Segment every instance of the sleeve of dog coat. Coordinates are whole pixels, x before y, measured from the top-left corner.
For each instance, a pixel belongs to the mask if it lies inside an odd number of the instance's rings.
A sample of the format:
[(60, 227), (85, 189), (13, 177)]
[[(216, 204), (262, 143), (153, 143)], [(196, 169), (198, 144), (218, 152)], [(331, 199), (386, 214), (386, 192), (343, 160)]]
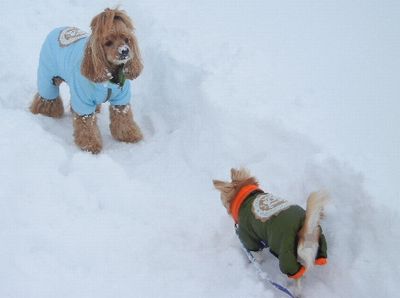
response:
[(283, 240), (281, 246), (279, 254), (279, 264), (281, 272), (293, 278), (298, 278), (302, 276), (305, 272), (302, 268), (301, 264), (297, 262), (295, 236), (293, 235), (288, 235), (290, 236)]
[[(126, 105), (130, 103), (131, 97), (131, 85), (130, 81), (127, 80), (124, 85), (122, 89), (117, 89), (120, 91), (114, 96), (112, 95), (110, 100), (110, 104), (115, 106), (116, 105)], [(114, 89), (113, 92), (114, 94)]]

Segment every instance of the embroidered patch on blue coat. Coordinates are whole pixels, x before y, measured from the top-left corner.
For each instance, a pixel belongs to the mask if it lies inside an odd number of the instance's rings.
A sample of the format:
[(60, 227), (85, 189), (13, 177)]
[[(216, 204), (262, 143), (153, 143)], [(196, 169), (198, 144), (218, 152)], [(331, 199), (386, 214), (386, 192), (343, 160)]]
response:
[(267, 221), (271, 216), (275, 215), (291, 206), (289, 202), (280, 198), (276, 197), (269, 193), (264, 193), (266, 194), (261, 194), (256, 197), (252, 204), (252, 213), (254, 214), (255, 218), (263, 222)]
[(79, 40), (88, 36), (88, 34), (78, 28), (74, 27), (68, 27), (63, 30), (60, 33), (59, 37), (59, 41), (60, 47), (66, 47)]

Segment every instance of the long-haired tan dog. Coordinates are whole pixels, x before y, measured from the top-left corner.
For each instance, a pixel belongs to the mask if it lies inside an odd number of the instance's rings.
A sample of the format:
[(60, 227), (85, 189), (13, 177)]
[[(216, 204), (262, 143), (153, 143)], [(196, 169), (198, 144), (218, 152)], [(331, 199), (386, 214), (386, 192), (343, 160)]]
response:
[(64, 81), (69, 85), (71, 94), (71, 107), (73, 111), (74, 142), (82, 149), (94, 153), (99, 153), (102, 147), (102, 141), (96, 121), (96, 107), (106, 101), (110, 101), (110, 129), (112, 135), (116, 140), (133, 143), (142, 139), (142, 134), (138, 126), (133, 119), (133, 115), (130, 103), (131, 91), (130, 83), (124, 80), (132, 80), (139, 76), (143, 67), (132, 21), (124, 11), (117, 9), (105, 9), (103, 12), (94, 17), (91, 23), (92, 34), (90, 36), (76, 27), (66, 27), (58, 28), (49, 33), (41, 49), (38, 73), (38, 92), (35, 96), (30, 108), (31, 112), (57, 118), (62, 116), (64, 112), (63, 104), (59, 95), (59, 85)]
[(279, 258), (280, 269), (283, 273), (296, 280), (300, 279), (309, 268), (315, 264), (324, 266), (327, 262), (327, 246), (325, 238), (319, 225), (324, 206), (328, 200), (327, 194), (323, 192), (317, 192), (311, 193), (307, 201), (307, 211), (296, 205), (292, 205), (287, 201), (262, 191), (256, 178), (250, 175), (246, 169), (231, 169), (231, 182), (226, 182), (217, 180), (213, 181), (215, 188), (221, 192), (221, 201), (238, 226), (238, 234), (241, 241), (248, 250), (256, 251), (268, 246), (272, 254)]

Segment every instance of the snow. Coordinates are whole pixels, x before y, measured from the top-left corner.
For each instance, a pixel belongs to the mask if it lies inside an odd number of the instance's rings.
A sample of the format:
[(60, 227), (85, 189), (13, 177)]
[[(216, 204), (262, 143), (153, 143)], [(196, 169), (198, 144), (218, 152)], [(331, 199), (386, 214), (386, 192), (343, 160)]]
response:
[[(397, 253), (400, 247), (399, 192), (396, 187), (400, 178), (399, 94), (398, 79), (400, 43), (398, 38), (400, 6), (397, 1), (337, 1), (331, 2), (301, 1), (169, 1), (149, 0), (144, 3), (122, 2), (122, 6), (135, 21), (145, 67), (141, 76), (133, 82), (133, 112), (145, 135), (145, 141), (134, 145), (119, 143), (112, 139), (108, 127), (108, 108), (104, 106), (99, 117), (104, 146), (102, 153), (96, 156), (80, 151), (73, 143), (71, 114), (68, 108), (68, 88), (63, 85), (62, 92), (67, 113), (61, 120), (32, 115), (27, 109), (36, 90), (36, 72), (40, 46), (47, 33), (56, 26), (71, 25), (87, 31), (91, 18), (106, 7), (121, 4), (116, 1), (38, 1), (5, 0), (1, 6), (3, 45), (0, 49), (0, 162), (0, 297), (281, 297), (279, 292), (261, 283), (241, 252), (232, 224), (211, 184), (212, 179), (227, 179), (231, 167), (246, 166), (258, 177), (264, 190), (303, 206), (309, 192), (320, 189), (327, 189), (332, 197), (323, 226), (328, 241), (329, 265), (310, 272), (304, 282), (304, 297), (395, 297), (398, 293), (395, 277), (400, 270)], [(275, 258), (267, 252), (263, 266), (275, 280), (285, 284), (286, 278), (280, 274)]]

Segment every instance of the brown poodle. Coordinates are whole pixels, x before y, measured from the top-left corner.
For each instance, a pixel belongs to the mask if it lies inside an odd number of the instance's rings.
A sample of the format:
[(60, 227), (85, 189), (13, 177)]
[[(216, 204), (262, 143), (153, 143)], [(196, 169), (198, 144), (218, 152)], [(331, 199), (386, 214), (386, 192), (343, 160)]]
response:
[(73, 116), (74, 139), (76, 144), (83, 150), (95, 153), (101, 152), (102, 142), (96, 119), (96, 113), (103, 102), (110, 101), (110, 128), (112, 136), (119, 141), (134, 143), (140, 141), (143, 137), (140, 129), (133, 119), (133, 113), (130, 105), (131, 89), (130, 83), (125, 80), (132, 80), (139, 76), (143, 68), (137, 40), (134, 34), (134, 27), (131, 20), (124, 11), (117, 9), (107, 9), (94, 17), (91, 23), (92, 34), (90, 36), (76, 27), (66, 27), (58, 28), (49, 33), (41, 49), (38, 73), (38, 91), (33, 100), (30, 109), (33, 114), (40, 114), (57, 118), (61, 117), (64, 112), (63, 104), (59, 92), (59, 85), (65, 81), (70, 87)]

